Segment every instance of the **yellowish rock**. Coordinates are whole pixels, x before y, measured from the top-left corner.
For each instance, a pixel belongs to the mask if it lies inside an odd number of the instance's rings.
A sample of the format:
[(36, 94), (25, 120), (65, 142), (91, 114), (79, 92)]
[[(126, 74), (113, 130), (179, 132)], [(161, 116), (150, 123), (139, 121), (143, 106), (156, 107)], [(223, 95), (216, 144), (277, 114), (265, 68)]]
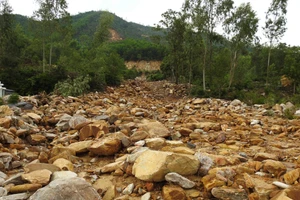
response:
[(61, 170), (66, 171), (74, 171), (74, 168), (73, 163), (68, 160), (67, 160), (63, 158), (60, 158), (56, 160), (53, 162), (53, 166), (54, 165), (60, 168)]
[(46, 169), (43, 169), (41, 170), (32, 171), (32, 172), (26, 174), (22, 174), (22, 179), (27, 181), (33, 184), (37, 184), (46, 185), (49, 183), (52, 172)]

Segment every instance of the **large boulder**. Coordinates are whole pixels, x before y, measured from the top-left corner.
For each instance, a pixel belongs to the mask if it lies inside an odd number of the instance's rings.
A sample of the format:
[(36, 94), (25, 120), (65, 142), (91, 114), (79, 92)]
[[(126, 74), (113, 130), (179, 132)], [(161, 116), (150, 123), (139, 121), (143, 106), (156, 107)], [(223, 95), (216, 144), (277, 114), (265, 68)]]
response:
[(148, 137), (152, 138), (156, 137), (160, 137), (164, 138), (170, 136), (170, 132), (161, 122), (155, 121), (154, 122), (145, 120), (142, 124), (139, 125), (140, 129), (140, 130), (144, 131), (148, 133)]
[(100, 196), (97, 192), (92, 186), (92, 185), (85, 181), (84, 179), (76, 177), (72, 177), (74, 178), (58, 179), (51, 182), (47, 186), (36, 191), (30, 198), (30, 200), (35, 200), (39, 199), (48, 200), (86, 200), (90, 199), (97, 200), (101, 200)]
[(197, 158), (191, 155), (173, 153), (171, 152), (164, 152), (148, 150), (144, 152), (135, 160), (132, 171), (135, 176), (139, 179), (144, 181), (148, 181), (159, 182), (165, 180), (165, 175), (170, 172), (174, 172), (183, 175), (192, 175), (197, 173), (200, 163)]

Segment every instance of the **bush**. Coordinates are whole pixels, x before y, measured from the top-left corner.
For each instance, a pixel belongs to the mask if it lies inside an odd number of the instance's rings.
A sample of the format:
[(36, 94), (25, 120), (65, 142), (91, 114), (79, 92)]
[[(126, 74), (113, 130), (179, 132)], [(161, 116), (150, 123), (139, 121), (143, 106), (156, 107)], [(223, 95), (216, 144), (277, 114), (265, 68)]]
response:
[(148, 75), (147, 73), (147, 80), (150, 81), (157, 81), (164, 80), (165, 78), (163, 73), (159, 70), (156, 71), (150, 72), (149, 73)]
[(8, 99), (8, 103), (11, 104), (15, 104), (19, 102), (19, 95), (16, 93), (14, 93), (10, 95)]
[(69, 78), (65, 81), (61, 82), (58, 82), (55, 86), (54, 92), (63, 96), (78, 96), (83, 94), (87, 92), (89, 88), (90, 88), (89, 83), (91, 80), (91, 79), (88, 75), (86, 76), (81, 76), (74, 79)]
[(130, 79), (134, 79), (142, 74), (142, 72), (139, 72), (135, 67), (131, 69), (127, 69), (124, 71), (124, 75), (123, 75), (125, 80)]
[(3, 98), (0, 97), (0, 106), (3, 105), (4, 105), (4, 102)]

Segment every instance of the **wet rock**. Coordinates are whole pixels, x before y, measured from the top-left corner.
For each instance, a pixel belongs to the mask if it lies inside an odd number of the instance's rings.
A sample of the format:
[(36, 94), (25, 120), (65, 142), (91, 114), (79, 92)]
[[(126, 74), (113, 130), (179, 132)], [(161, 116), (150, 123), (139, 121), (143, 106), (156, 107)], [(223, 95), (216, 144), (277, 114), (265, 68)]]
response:
[(175, 183), (179, 185), (184, 188), (188, 189), (192, 188), (196, 185), (195, 182), (191, 181), (188, 179), (182, 176), (177, 173), (172, 173), (174, 172), (170, 173), (169, 173), (165, 175), (165, 180), (169, 182)]
[(193, 156), (189, 155), (179, 154), (168, 152), (162, 152), (149, 150), (144, 152), (138, 157), (134, 163), (133, 168), (133, 174), (139, 179), (146, 181), (152, 181), (157, 182), (165, 180), (165, 175), (170, 172), (175, 172), (181, 175), (192, 175), (196, 173), (200, 165), (199, 161)]
[(235, 200), (248, 200), (248, 196), (245, 190), (243, 189), (237, 189), (221, 187), (214, 187), (211, 192), (213, 196), (221, 200), (228, 200), (226, 199)]
[(33, 194), (30, 198), (29, 200), (43, 199), (44, 200), (50, 200), (54, 199), (59, 200), (74, 200), (72, 199), (82, 200), (91, 199), (100, 200), (101, 198), (100, 196), (94, 188), (87, 182), (84, 179), (75, 177), (77, 178), (58, 179), (51, 182), (45, 187), (40, 189)]
[(118, 152), (121, 148), (121, 142), (119, 139), (111, 138), (103, 138), (105, 139), (101, 139), (94, 141), (88, 149), (90, 152), (96, 155), (101, 155), (108, 156), (113, 155)]
[(162, 195), (164, 200), (176, 200), (178, 199), (183, 200), (187, 200), (187, 197), (185, 191), (180, 187), (179, 186), (165, 185), (162, 190)]
[(43, 170), (38, 170), (27, 173), (26, 174), (22, 174), (22, 179), (28, 181), (30, 183), (34, 184), (47, 185), (49, 183), (52, 172), (46, 169), (41, 169)]

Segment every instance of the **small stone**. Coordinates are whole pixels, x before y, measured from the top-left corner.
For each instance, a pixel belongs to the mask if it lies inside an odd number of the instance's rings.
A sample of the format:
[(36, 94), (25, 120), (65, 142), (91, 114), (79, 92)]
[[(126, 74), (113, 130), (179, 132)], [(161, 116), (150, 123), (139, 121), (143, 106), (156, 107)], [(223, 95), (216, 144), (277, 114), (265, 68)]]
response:
[(128, 195), (132, 193), (134, 188), (134, 184), (132, 183), (128, 185), (122, 192), (123, 194)]
[(49, 183), (52, 172), (46, 169), (41, 169), (43, 170), (38, 170), (25, 174), (22, 175), (22, 179), (27, 181), (33, 184), (47, 185)]
[(214, 187), (211, 192), (213, 196), (221, 200), (228, 200), (226, 199), (235, 200), (248, 200), (248, 196), (245, 190), (243, 189), (224, 188), (222, 188), (224, 187)]
[(65, 171), (69, 170), (67, 171), (74, 171), (74, 168), (72, 162), (70, 162), (70, 161), (63, 158), (60, 158), (56, 160), (53, 162), (53, 166), (54, 165), (60, 168), (61, 170)]
[(254, 156), (254, 160), (257, 161), (261, 161), (271, 159), (269, 160), (274, 160), (278, 161), (278, 156), (274, 154), (264, 153), (258, 153)]
[(36, 184), (25, 184), (13, 186), (9, 188), (9, 192), (11, 193), (15, 193), (30, 192), (34, 192), (41, 188), (43, 186), (40, 184), (34, 183)]
[(290, 185), (294, 184), (299, 178), (300, 172), (299, 174), (299, 169), (296, 169), (292, 170), (288, 172), (285, 174), (284, 175), (284, 179), (285, 183), (289, 184)]
[(162, 195), (164, 200), (187, 200), (187, 197), (185, 192), (181, 187), (177, 186), (169, 185), (164, 185), (162, 191)]
[(287, 169), (285, 165), (283, 165), (283, 163), (279, 161), (269, 160), (265, 160), (265, 162), (263, 166), (263, 170), (266, 172), (268, 172), (275, 175), (276, 176), (281, 175), (279, 174), (283, 174), (285, 173)]
[(64, 178), (62, 179), (77, 177), (77, 174), (71, 171), (57, 171), (53, 173), (51, 177), (51, 181), (53, 181), (57, 179)]
[(145, 193), (145, 194), (141, 196), (141, 200), (150, 200), (151, 198), (151, 194), (152, 193), (149, 192)]
[(108, 156), (113, 155), (118, 152), (121, 148), (121, 142), (119, 139), (111, 138), (105, 138), (93, 142), (89, 148), (88, 148), (90, 152), (96, 155), (101, 155)]
[(165, 180), (169, 182), (176, 183), (182, 187), (188, 189), (193, 188), (196, 184), (193, 182), (177, 173), (168, 173), (167, 175), (166, 173)]

